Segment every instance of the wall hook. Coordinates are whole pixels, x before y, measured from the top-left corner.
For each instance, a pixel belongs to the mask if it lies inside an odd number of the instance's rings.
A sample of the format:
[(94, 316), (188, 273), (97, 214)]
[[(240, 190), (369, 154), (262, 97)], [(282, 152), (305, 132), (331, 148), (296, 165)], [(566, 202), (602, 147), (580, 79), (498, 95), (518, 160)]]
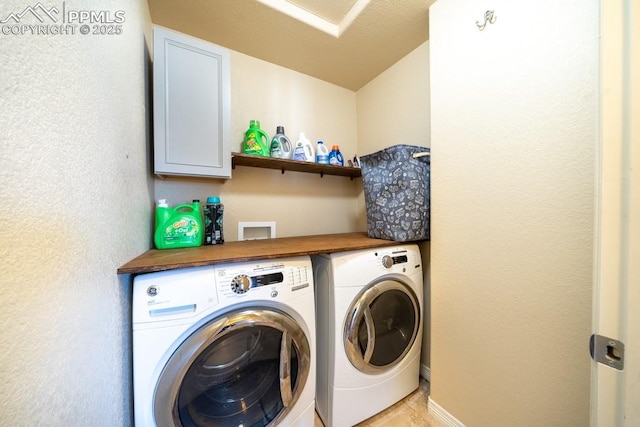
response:
[(497, 18), (494, 14), (494, 10), (489, 10), (485, 12), (484, 19), (484, 23), (480, 25), (480, 21), (476, 21), (476, 25), (478, 26), (479, 30), (480, 31), (484, 30), (485, 26), (486, 28), (487, 23), (494, 24)]

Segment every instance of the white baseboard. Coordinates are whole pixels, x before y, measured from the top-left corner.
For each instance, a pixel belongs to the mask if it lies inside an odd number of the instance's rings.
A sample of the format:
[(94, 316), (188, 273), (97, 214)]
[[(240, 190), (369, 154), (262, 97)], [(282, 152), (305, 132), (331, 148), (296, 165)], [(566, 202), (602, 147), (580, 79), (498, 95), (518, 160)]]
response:
[[(443, 408), (435, 402), (429, 396), (428, 403), (428, 409), (429, 413), (441, 423), (442, 427), (465, 427), (463, 423), (462, 423), (449, 413)], [(420, 366), (420, 376), (424, 378), (425, 380), (430, 381), (430, 368), (422, 363)]]
[(428, 404), (428, 410), (430, 414), (440, 422), (443, 427), (465, 427), (463, 423), (462, 423), (450, 414), (443, 408), (435, 402), (429, 397)]
[(420, 376), (424, 378), (425, 380), (430, 381), (430, 368), (427, 366), (423, 364), (421, 364), (420, 367)]

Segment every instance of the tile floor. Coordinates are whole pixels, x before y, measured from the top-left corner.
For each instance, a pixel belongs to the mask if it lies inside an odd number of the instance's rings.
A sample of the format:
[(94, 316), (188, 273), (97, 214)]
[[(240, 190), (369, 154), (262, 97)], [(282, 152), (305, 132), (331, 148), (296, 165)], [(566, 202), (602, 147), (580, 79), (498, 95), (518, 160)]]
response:
[[(428, 413), (427, 404), (429, 393), (429, 383), (420, 377), (420, 384), (417, 390), (394, 405), (357, 425), (357, 427), (378, 427), (401, 426), (412, 427), (410, 426), (431, 427), (437, 427), (440, 425), (434, 417)], [(316, 413), (314, 427), (324, 427), (324, 424)]]

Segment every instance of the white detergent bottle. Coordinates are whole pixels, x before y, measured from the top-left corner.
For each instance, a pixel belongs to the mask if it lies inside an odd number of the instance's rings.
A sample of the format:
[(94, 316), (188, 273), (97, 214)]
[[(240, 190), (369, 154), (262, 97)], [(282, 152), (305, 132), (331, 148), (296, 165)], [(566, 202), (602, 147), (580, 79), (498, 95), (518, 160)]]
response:
[(324, 144), (321, 140), (317, 142), (316, 153), (316, 162), (319, 164), (329, 164), (329, 152), (328, 148)]
[(293, 160), (311, 162), (315, 162), (315, 156), (313, 147), (310, 141), (305, 136), (304, 132), (301, 132), (295, 144), (293, 156)]

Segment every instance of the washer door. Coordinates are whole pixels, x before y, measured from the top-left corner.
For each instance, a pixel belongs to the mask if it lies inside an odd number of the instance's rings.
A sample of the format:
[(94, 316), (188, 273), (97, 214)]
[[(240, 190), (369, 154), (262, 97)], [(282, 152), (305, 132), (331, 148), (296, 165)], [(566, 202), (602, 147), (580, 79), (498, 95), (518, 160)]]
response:
[(192, 426), (271, 426), (283, 419), (295, 404), (306, 383), (310, 368), (310, 349), (308, 339), (298, 323), (287, 314), (270, 309), (245, 309), (228, 313), (209, 322), (188, 337), (170, 357), (159, 378), (154, 397), (154, 416), (159, 427)]
[(365, 288), (350, 306), (344, 327), (344, 344), (347, 356), (350, 361), (359, 371), (369, 374), (382, 373), (392, 368), (399, 363), (410, 350), (417, 336), (421, 322), (420, 315), (419, 303), (415, 294), (410, 287), (395, 278), (384, 277)]

